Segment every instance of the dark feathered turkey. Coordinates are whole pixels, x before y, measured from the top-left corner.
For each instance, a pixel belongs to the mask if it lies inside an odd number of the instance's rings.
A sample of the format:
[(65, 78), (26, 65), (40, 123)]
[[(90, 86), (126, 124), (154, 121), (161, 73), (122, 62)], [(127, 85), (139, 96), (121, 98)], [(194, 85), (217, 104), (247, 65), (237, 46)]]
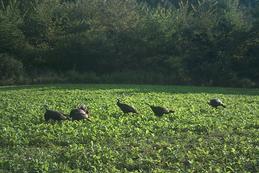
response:
[(83, 104), (81, 105), (77, 108), (82, 110), (87, 114), (89, 114), (88, 108)]
[(211, 99), (208, 103), (209, 105), (215, 108), (218, 108), (216, 107), (221, 106), (225, 108), (226, 107), (220, 99), (216, 98), (215, 99)]
[(85, 119), (90, 120), (89, 117), (89, 113), (88, 109), (84, 106), (81, 106), (75, 109), (71, 110), (70, 115), (71, 119), (74, 120), (81, 120)]
[(170, 110), (169, 109), (159, 106), (150, 105), (148, 104), (153, 112), (155, 116), (161, 117), (162, 115), (167, 114), (173, 113), (176, 111)]
[(65, 120), (69, 119), (65, 116), (66, 115), (62, 113), (57, 111), (51, 110), (50, 110), (46, 107), (45, 106), (46, 111), (44, 115), (44, 117), (46, 121), (53, 120), (58, 121)]
[(138, 113), (132, 106), (122, 103), (121, 103), (119, 99), (117, 99), (117, 105), (121, 110), (123, 113)]

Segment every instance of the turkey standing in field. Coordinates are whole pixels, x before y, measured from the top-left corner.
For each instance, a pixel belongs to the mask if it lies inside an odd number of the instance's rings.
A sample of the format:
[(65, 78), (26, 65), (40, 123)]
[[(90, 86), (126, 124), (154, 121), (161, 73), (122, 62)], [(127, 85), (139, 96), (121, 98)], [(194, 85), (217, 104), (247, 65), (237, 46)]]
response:
[(58, 121), (65, 120), (69, 119), (65, 116), (66, 115), (62, 113), (57, 111), (51, 110), (48, 109), (46, 105), (45, 107), (46, 113), (45, 111), (44, 117), (46, 121), (53, 120)]
[(138, 112), (131, 106), (123, 103), (122, 104), (118, 98), (117, 100), (117, 105), (121, 110), (124, 114), (129, 113), (134, 113), (138, 114)]
[(149, 105), (153, 112), (155, 116), (161, 117), (162, 115), (167, 114), (173, 113), (176, 111), (169, 110), (166, 108), (159, 106), (155, 106), (147, 104), (148, 105)]
[(75, 109), (71, 110), (70, 115), (70, 116), (72, 119), (73, 120), (81, 120), (86, 119), (90, 121), (89, 116), (89, 112), (87, 108), (86, 109), (85, 105), (81, 105), (81, 106)]
[(216, 98), (215, 99), (211, 99), (208, 103), (209, 105), (215, 108), (219, 107), (217, 106), (221, 106), (225, 108), (226, 108), (226, 107), (220, 99)]

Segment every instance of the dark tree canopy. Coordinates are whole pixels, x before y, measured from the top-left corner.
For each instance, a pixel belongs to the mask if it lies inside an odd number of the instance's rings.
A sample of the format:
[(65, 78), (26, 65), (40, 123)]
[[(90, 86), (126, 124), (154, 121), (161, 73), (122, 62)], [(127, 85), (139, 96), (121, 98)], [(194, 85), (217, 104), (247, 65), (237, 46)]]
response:
[[(145, 83), (186, 84), (228, 86), (259, 86), (259, 46), (259, 4), (257, 0), (151, 0), (62, 0), (28, 0), (24, 1), (12, 0), (0, 0), (0, 55), (12, 57), (9, 63), (15, 62), (23, 65), (24, 74), (29, 78), (41, 74), (53, 73), (57, 75), (63, 74), (69, 74), (74, 81), (86, 81), (82, 77), (84, 73), (91, 82), (112, 82), (117, 83), (122, 81), (129, 82)], [(100, 80), (95, 78), (99, 76), (103, 76)], [(2, 73), (8, 74), (8, 70)]]

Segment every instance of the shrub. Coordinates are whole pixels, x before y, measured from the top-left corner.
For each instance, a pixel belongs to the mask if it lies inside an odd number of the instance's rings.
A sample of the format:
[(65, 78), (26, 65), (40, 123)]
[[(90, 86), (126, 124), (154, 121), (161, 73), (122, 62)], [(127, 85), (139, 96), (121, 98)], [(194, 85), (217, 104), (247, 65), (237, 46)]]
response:
[(23, 75), (24, 69), (23, 71), (23, 66), (22, 62), (16, 59), (12, 56), (8, 54), (0, 54), (0, 83), (4, 83), (6, 84), (10, 83), (14, 83)]

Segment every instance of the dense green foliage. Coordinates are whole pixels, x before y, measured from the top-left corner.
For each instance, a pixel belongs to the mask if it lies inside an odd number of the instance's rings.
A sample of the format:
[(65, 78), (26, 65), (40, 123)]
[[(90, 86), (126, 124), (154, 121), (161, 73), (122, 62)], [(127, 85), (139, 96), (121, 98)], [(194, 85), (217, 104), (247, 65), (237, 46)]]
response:
[[(98, 76), (108, 75), (113, 76), (120, 76), (120, 74), (130, 74), (124, 79), (131, 77), (146, 76), (142, 73), (149, 73), (149, 78), (159, 76), (159, 80), (153, 83), (210, 85), (233, 86), (242, 86), (253, 87), (259, 84), (259, 46), (259, 4), (257, 0), (242, 1), (236, 0), (158, 0), (149, 1), (141, 0), (51, 0), (28, 0), (24, 1), (12, 0), (0, 0), (0, 54), (7, 54), (22, 62), (27, 76), (47, 75), (51, 73), (60, 76), (71, 73), (87, 76), (91, 74)], [(116, 77), (111, 80), (117, 83)], [(96, 82), (91, 80), (83, 82)], [(138, 81), (134, 78), (132, 82)], [(145, 81), (153, 81), (149, 79)]]
[[(0, 172), (48, 172), (52, 173), (77, 172), (166, 172), (258, 172), (258, 136), (259, 90), (186, 87), (134, 85), (58, 85), (54, 86), (16, 87), (0, 87)], [(84, 102), (90, 109), (92, 122), (86, 121), (45, 122), (43, 116), (44, 112), (43, 105), (47, 104), (50, 108), (68, 113), (73, 107)], [(154, 116), (150, 109), (145, 103), (165, 106), (177, 112), (160, 118)], [(137, 115), (123, 115), (116, 105), (116, 98), (120, 98), (124, 102), (134, 106), (141, 113)], [(228, 107), (215, 109), (207, 104), (208, 99), (220, 97)]]
[[(1, 61), (0, 68), (0, 81), (8, 81), (12, 83), (18, 81), (19, 79), (23, 74), (23, 64), (19, 61), (14, 58), (4, 54), (0, 54), (0, 63)], [(5, 84), (4, 82), (3, 84)], [(1, 85), (1, 82), (0, 83)]]

